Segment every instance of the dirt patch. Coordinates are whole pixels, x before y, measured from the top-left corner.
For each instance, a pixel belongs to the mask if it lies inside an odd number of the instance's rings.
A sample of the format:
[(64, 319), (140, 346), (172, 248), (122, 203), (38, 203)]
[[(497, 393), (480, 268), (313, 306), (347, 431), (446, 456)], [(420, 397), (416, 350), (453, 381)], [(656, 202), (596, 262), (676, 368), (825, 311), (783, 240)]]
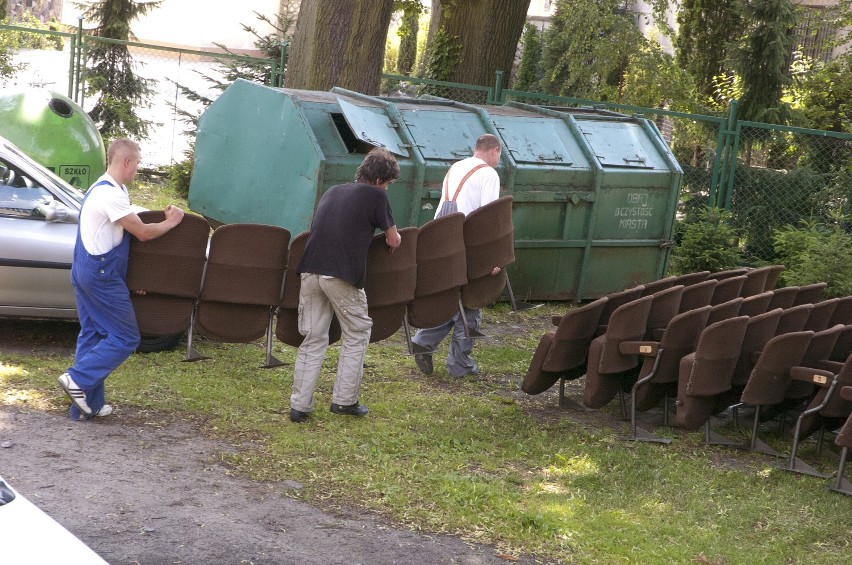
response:
[[(390, 526), (380, 517), (355, 508), (326, 511), (295, 499), (302, 486), (295, 481), (260, 483), (240, 478), (218, 460), (221, 453), (236, 450), (234, 446), (207, 438), (191, 422), (151, 420), (148, 415), (119, 407), (115, 417), (83, 424), (69, 421), (66, 412), (45, 412), (0, 405), (0, 443), (12, 445), (0, 449), (0, 475), (17, 490), (113, 564), (354, 564), (503, 564), (510, 562), (493, 547), (469, 544), (453, 536), (421, 534)], [(14, 351), (29, 354), (72, 354), (79, 326), (67, 322), (4, 322), (0, 327), (0, 354)], [(536, 563), (531, 557), (514, 557), (511, 562)]]

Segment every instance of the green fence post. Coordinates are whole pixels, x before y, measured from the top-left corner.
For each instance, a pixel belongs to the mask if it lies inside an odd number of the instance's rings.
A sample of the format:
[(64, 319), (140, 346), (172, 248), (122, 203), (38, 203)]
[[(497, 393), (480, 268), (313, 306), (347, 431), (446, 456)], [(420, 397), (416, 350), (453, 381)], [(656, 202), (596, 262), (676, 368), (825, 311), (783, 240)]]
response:
[[(736, 117), (738, 101), (733, 99), (729, 107), (727, 122), (723, 126), (725, 130), (721, 146), (717, 146), (717, 152), (721, 149), (721, 157), (718, 161), (719, 170), (716, 172), (714, 162), (713, 181), (711, 188), (710, 201), (711, 206), (723, 208), (729, 199), (727, 191), (729, 177), (735, 169), (736, 155), (735, 142), (737, 138)], [(734, 163), (734, 168), (731, 167), (731, 159)]]
[(76, 58), (74, 68), (75, 77), (74, 84), (74, 94), (72, 98), (79, 104), (82, 104), (81, 93), (82, 87), (81, 83), (82, 79), (82, 62), (83, 40), (83, 19), (81, 15), (78, 19), (78, 24), (76, 34), (76, 53), (71, 55)]
[(486, 101), (487, 104), (502, 104), (502, 92), (503, 70), (498, 70), (494, 73), (496, 74), (495, 81), (495, 85), (492, 93), (490, 93), (491, 99)]
[(738, 102), (737, 100), (732, 100), (729, 116), (730, 152), (730, 156), (727, 165), (728, 171), (724, 193), (724, 200), (720, 200), (719, 206), (725, 209), (729, 209), (731, 204), (735, 178), (741, 133), (741, 126), (738, 119), (736, 118)]
[(284, 70), (287, 62), (288, 56), (288, 52), (289, 42), (282, 40), (280, 46), (281, 50), (278, 64), (277, 75), (274, 85), (277, 87), (283, 87), (284, 78)]

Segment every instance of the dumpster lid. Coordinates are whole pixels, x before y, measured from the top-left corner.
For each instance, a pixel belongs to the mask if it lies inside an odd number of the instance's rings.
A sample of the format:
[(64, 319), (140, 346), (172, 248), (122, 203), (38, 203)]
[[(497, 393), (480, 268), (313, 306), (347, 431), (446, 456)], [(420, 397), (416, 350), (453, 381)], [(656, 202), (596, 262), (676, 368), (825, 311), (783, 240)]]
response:
[(537, 117), (515, 117), (507, 118), (500, 116), (501, 120), (494, 120), (500, 135), (506, 147), (516, 162), (521, 163), (569, 166), (574, 162), (560, 134), (570, 136), (570, 132), (563, 121)]
[(409, 152), (403, 143), (396, 129), (397, 125), (393, 124), (387, 115), (375, 112), (368, 108), (360, 107), (345, 100), (338, 96), (337, 100), (346, 121), (354, 134), (359, 140), (375, 147), (383, 147), (392, 153), (404, 157), (409, 157)]
[(640, 136), (644, 136), (644, 132), (639, 125), (622, 122), (610, 122), (591, 120), (578, 123), (579, 128), (594, 152), (601, 165), (608, 166), (650, 169), (654, 167), (648, 156), (642, 148)]

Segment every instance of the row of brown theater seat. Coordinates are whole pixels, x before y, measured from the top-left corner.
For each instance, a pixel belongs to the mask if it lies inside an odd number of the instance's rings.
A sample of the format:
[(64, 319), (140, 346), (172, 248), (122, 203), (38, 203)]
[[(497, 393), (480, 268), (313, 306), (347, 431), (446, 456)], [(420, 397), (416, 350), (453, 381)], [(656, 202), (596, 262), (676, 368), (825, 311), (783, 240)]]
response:
[[(799, 439), (849, 416), (852, 404), (831, 391), (852, 381), (852, 297), (800, 304), (807, 300), (820, 298), (825, 282), (782, 293), (784, 308), (767, 309), (772, 303), (773, 292), (762, 292), (711, 306), (712, 300), (706, 297), (704, 305), (673, 315), (684, 292), (683, 286), (657, 285), (658, 292), (621, 304), (601, 326), (601, 314), (609, 305), (607, 296), (554, 320), (558, 328), (543, 335), (521, 387), (532, 395), (541, 392), (561, 378), (560, 405), (564, 403), (564, 380), (587, 375), (584, 404), (600, 408), (629, 387), (631, 391), (631, 438), (667, 442), (636, 427), (636, 410), (648, 410), (670, 395), (677, 394), (677, 423), (681, 427), (693, 431), (704, 426), (707, 442), (731, 443), (710, 432), (709, 417), (735, 404), (754, 405), (754, 419), (749, 449), (772, 450), (756, 437), (761, 408), (778, 406), (791, 399), (797, 405), (810, 401), (797, 420), (788, 470), (819, 474), (795, 457)], [(603, 328), (603, 334), (595, 338), (589, 327)], [(638, 371), (630, 358), (644, 359)], [(707, 284), (699, 277), (694, 277), (692, 286)], [(661, 312), (649, 315), (659, 305)], [(741, 315), (745, 305), (750, 314)], [(644, 339), (637, 339), (644, 327)], [(666, 321), (664, 330), (656, 327)], [(619, 299), (629, 292), (617, 293)], [(749, 292), (766, 290), (755, 287)]]
[[(279, 313), (274, 335), (287, 345), (298, 346), (303, 339), (298, 330), (299, 276), (286, 276), (288, 266), (298, 265), (307, 240), (307, 231), (290, 240), (290, 232), (280, 227), (251, 224), (229, 224), (216, 229), (208, 242), (209, 224), (202, 218), (188, 214), (180, 225), (158, 239), (143, 242), (132, 240), (128, 272), (128, 287), (133, 291), (145, 290), (144, 294), (134, 293), (132, 297), (141, 333), (148, 335), (167, 335), (189, 330), (188, 359), (201, 358), (191, 347), (194, 328), (213, 342), (248, 343), (267, 334), (267, 365), (271, 365), (271, 339), (274, 312)], [(511, 196), (506, 196), (467, 215), (456, 213), (429, 222), (422, 227), (401, 229), (402, 244), (390, 254), (381, 233), (374, 238), (369, 251), (365, 290), (373, 323), (371, 342), (387, 338), (400, 328), (407, 310), (410, 323), (416, 327), (433, 327), (449, 320), (462, 304), (471, 310), (498, 300), (506, 277), (489, 275), (494, 265), (503, 268), (514, 261)], [(146, 222), (161, 221), (163, 212), (145, 212), (139, 215)], [(330, 330), (330, 343), (340, 338), (340, 326), (334, 321)]]

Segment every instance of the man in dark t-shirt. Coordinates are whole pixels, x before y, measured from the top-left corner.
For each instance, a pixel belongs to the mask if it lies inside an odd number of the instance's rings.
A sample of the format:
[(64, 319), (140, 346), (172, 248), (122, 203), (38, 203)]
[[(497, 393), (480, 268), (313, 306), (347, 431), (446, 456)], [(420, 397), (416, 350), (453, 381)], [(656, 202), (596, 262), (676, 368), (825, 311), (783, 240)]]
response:
[(299, 332), (305, 337), (297, 353), (291, 399), (290, 419), (295, 422), (304, 422), (314, 409), (313, 395), (328, 344), (328, 334), (332, 316), (336, 314), (342, 330), (342, 342), (331, 406), (332, 413), (359, 416), (367, 414), (368, 408), (358, 402), (363, 365), (372, 325), (363, 288), (366, 276), (367, 253), (376, 229), (384, 231), (386, 243), (391, 251), (400, 245), (401, 237), (396, 228), (386, 190), (399, 176), (399, 167), (394, 157), (385, 148), (371, 150), (358, 168), (355, 182), (332, 187), (322, 197), (315, 211), (305, 251), (297, 268), (301, 281), (299, 304)]

